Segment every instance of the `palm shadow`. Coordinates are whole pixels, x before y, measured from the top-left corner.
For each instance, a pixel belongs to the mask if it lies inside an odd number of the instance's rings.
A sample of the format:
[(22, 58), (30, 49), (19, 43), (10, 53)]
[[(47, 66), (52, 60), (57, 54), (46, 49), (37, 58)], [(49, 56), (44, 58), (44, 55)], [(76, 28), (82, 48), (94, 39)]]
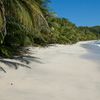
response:
[[(22, 56), (16, 56), (11, 59), (7, 59), (0, 57), (0, 62), (5, 64), (6, 66), (16, 69), (20, 68), (18, 67), (20, 66), (21, 67), (25, 67), (30, 69), (32, 68), (28, 65), (32, 62), (34, 62), (42, 64), (41, 59), (40, 58), (28, 55), (24, 55)], [(6, 73), (6, 70), (2, 67), (4, 66), (0, 66), (0, 71), (4, 71), (2, 72)]]

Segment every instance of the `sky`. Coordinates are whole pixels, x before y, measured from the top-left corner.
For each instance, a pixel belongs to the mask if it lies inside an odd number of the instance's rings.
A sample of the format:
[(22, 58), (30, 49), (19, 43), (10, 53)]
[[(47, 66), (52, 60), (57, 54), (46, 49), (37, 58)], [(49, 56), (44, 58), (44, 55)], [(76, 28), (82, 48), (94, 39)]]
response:
[(54, 12), (56, 12), (59, 17), (63, 17), (68, 19), (74, 23), (78, 26), (93, 26), (100, 25), (100, 0), (51, 0), (51, 2), (50, 6)]

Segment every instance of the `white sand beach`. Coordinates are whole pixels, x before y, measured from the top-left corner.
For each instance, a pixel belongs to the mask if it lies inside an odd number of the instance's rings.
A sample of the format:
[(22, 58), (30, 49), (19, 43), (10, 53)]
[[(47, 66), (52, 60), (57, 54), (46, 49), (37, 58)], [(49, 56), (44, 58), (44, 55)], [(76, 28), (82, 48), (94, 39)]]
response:
[(79, 43), (72, 45), (57, 45), (44, 48), (30, 48), (32, 54), (29, 54), (34, 57), (34, 60), (30, 62), (28, 66), (32, 67), (31, 68), (31, 69), (19, 66), (19, 67), (16, 71), (14, 68), (10, 68), (6, 66), (2, 63), (0, 63), (0, 66), (4, 67), (4, 68), (7, 72), (8, 73), (0, 72), (0, 100), (100, 100), (100, 61), (99, 63), (100, 57), (100, 49), (93, 45), (92, 46), (93, 42), (79, 42)]

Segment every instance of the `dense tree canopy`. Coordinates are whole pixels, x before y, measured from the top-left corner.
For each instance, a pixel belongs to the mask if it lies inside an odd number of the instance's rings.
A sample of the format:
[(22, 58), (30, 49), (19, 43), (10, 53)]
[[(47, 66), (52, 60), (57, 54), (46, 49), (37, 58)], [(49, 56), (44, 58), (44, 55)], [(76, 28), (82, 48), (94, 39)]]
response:
[(60, 18), (56, 16), (55, 15), (52, 11), (51, 13), (48, 7), (48, 3), (50, 3), (50, 0), (0, 0), (0, 54), (1, 56), (10, 57), (17, 52), (18, 48), (25, 46), (32, 45), (43, 45), (41, 46), (47, 45), (52, 43), (69, 44), (75, 43), (79, 41), (88, 40), (93, 40), (100, 39), (100, 26), (90, 27), (78, 27), (67, 19), (65, 18)]

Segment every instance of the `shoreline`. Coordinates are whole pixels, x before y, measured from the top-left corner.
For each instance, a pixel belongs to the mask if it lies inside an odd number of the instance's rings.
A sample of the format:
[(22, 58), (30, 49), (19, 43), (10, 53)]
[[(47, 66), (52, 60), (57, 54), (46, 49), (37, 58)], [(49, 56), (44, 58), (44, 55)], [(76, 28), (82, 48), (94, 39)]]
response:
[(83, 56), (84, 59), (89, 59), (99, 64), (100, 64), (99, 59), (100, 61), (100, 47), (95, 44), (96, 41), (91, 41), (93, 42), (82, 44), (80, 45), (88, 51), (88, 54), (84, 55)]

